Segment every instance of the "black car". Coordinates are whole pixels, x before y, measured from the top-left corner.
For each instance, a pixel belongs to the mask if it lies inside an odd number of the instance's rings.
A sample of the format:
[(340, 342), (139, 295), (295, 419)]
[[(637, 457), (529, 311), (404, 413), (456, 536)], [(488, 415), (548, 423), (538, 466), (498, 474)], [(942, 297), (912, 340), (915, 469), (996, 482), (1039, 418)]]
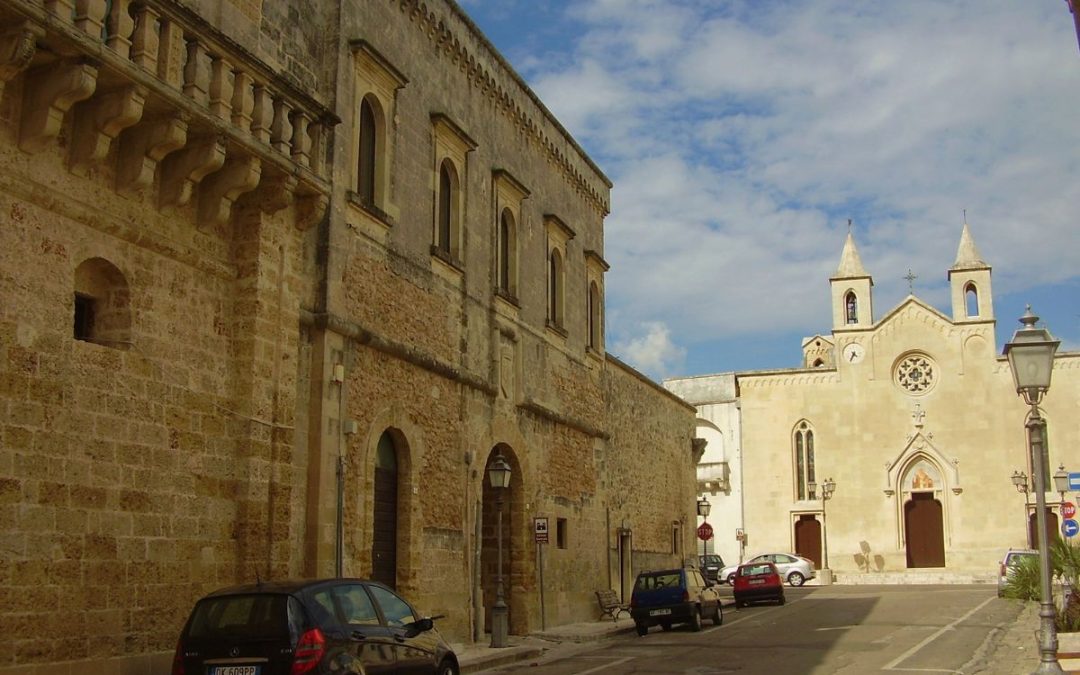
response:
[(720, 555), (714, 554), (702, 554), (698, 556), (699, 560), (699, 567), (705, 579), (712, 584), (720, 583), (718, 576), (720, 571), (725, 565)]
[(722, 606), (718, 592), (707, 583), (696, 568), (687, 567), (640, 572), (637, 577), (631, 598), (630, 610), (638, 635), (645, 636), (650, 626), (659, 625), (666, 631), (671, 629), (674, 624), (689, 624), (691, 630), (701, 631), (703, 618), (709, 618), (715, 626), (723, 623)]
[(338, 579), (266, 582), (218, 590), (197, 601), (177, 644), (171, 675), (374, 675), (380, 673), (410, 673), (438, 675), (457, 675), (460, 671), (455, 654), (434, 627), (433, 618), (421, 618), (409, 604), (386, 585), (364, 579)]

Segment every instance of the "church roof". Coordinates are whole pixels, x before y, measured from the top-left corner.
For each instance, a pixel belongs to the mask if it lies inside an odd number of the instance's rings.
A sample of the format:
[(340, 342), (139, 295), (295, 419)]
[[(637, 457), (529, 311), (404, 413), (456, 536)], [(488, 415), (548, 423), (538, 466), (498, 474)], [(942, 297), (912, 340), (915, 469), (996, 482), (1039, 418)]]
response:
[(951, 269), (954, 270), (977, 269), (983, 269), (989, 267), (979, 254), (967, 223), (965, 221), (963, 228), (959, 245), (956, 259)]
[(833, 278), (869, 277), (863, 266), (852, 234), (849, 230), (846, 238), (841, 256), (841, 260), (836, 273)]

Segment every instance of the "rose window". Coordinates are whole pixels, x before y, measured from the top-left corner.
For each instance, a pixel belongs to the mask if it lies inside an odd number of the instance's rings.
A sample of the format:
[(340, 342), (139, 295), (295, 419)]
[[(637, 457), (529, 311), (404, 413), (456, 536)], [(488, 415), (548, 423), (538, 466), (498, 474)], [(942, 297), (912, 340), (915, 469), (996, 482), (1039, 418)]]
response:
[(923, 394), (929, 391), (936, 382), (936, 366), (926, 355), (914, 354), (903, 359), (897, 366), (895, 376), (897, 384), (912, 394)]

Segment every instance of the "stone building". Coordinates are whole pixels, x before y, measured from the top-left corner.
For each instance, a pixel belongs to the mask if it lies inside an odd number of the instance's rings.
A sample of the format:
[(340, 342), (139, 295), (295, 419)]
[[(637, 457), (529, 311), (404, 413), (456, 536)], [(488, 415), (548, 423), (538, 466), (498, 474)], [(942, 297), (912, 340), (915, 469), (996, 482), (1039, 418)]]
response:
[[(638, 568), (675, 562), (693, 551), (694, 409), (605, 352), (603, 227), (611, 184), (453, 2), (388, 1), (0, 0), (0, 155), (0, 524), (3, 533), (0, 674), (67, 666), (78, 672), (163, 673), (190, 604), (209, 589), (259, 579), (343, 574), (380, 578), (434, 615), (451, 641), (483, 639), (497, 574), (496, 508), (501, 502), (511, 634), (596, 616), (595, 589), (627, 591)], [(514, 471), (507, 495), (494, 495), (484, 471), (498, 454)], [(548, 518), (550, 543), (534, 543), (534, 518)]]
[[(845, 583), (932, 574), (954, 578), (991, 577), (1004, 548), (1030, 546), (1036, 531), (1033, 493), (1019, 494), (1010, 479), (1015, 471), (1034, 476), (1025, 423), (1030, 410), (1016, 393), (1008, 361), (998, 351), (990, 267), (981, 257), (965, 223), (954, 265), (948, 271), (952, 312), (942, 313), (912, 294), (879, 318), (874, 315), (872, 276), (864, 269), (853, 237), (849, 233), (836, 274), (831, 279), (832, 331), (803, 340), (803, 362), (799, 368), (735, 373), (736, 397), (729, 407), (738, 410), (741, 452), (731, 474), (741, 477), (742, 519), (713, 523), (722, 537), (738, 527), (745, 530), (747, 555), (771, 551), (793, 551), (825, 564)], [(1080, 431), (1071, 416), (1080, 392), (1080, 352), (1057, 353), (1052, 385), (1041, 406), (1049, 441), (1045, 450), (1049, 530), (1057, 535), (1063, 496), (1053, 490), (1052, 476), (1061, 466), (1075, 471)], [(700, 425), (712, 422), (714, 404), (731, 398), (717, 376), (668, 380), (665, 385), (698, 407)], [(829, 478), (836, 483), (831, 498), (823, 502), (821, 486)], [(1012, 320), (1003, 341), (1012, 338)]]

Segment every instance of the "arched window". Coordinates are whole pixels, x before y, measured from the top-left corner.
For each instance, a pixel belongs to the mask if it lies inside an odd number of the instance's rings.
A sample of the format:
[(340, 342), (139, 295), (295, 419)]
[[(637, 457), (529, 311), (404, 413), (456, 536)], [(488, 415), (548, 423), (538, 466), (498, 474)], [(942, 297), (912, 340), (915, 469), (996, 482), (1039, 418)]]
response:
[(809, 484), (816, 481), (815, 474), (815, 463), (814, 432), (810, 425), (805, 420), (797, 424), (793, 434), (793, 445), (796, 491), (797, 500), (813, 499), (817, 497), (810, 491)]
[(854, 292), (850, 291), (845, 295), (845, 322), (848, 324), (858, 324), (858, 317), (857, 298)]
[(508, 208), (503, 210), (500, 217), (498, 235), (498, 289), (512, 296), (516, 293), (515, 265), (516, 257), (516, 228), (513, 214)]
[(813, 362), (812, 368), (820, 368), (824, 366), (825, 364), (824, 362), (820, 357)]
[(548, 322), (557, 327), (561, 327), (563, 322), (562, 294), (563, 290), (563, 282), (562, 278), (563, 270), (562, 258), (558, 249), (553, 248), (550, 253), (549, 258), (548, 309)]
[(588, 302), (588, 315), (589, 319), (588, 332), (588, 346), (595, 350), (599, 349), (601, 338), (601, 301), (599, 288), (596, 282), (590, 283)]
[(450, 159), (446, 159), (440, 164), (439, 180), (437, 226), (435, 246), (439, 250), (448, 255), (453, 252), (453, 240), (456, 235), (457, 223), (457, 174)]
[(73, 337), (78, 340), (91, 342), (118, 349), (127, 349), (131, 343), (131, 325), (130, 294), (127, 282), (123, 274), (115, 265), (101, 258), (92, 258), (82, 262), (75, 270), (74, 286)]
[(965, 288), (965, 305), (967, 318), (979, 316), (979, 311), (978, 290), (974, 283), (969, 283)]
[(368, 96), (362, 100), (360, 107), (359, 141), (358, 154), (358, 177), (357, 192), (362, 203), (369, 205), (376, 205), (376, 183), (378, 148), (378, 128), (375, 111)]

